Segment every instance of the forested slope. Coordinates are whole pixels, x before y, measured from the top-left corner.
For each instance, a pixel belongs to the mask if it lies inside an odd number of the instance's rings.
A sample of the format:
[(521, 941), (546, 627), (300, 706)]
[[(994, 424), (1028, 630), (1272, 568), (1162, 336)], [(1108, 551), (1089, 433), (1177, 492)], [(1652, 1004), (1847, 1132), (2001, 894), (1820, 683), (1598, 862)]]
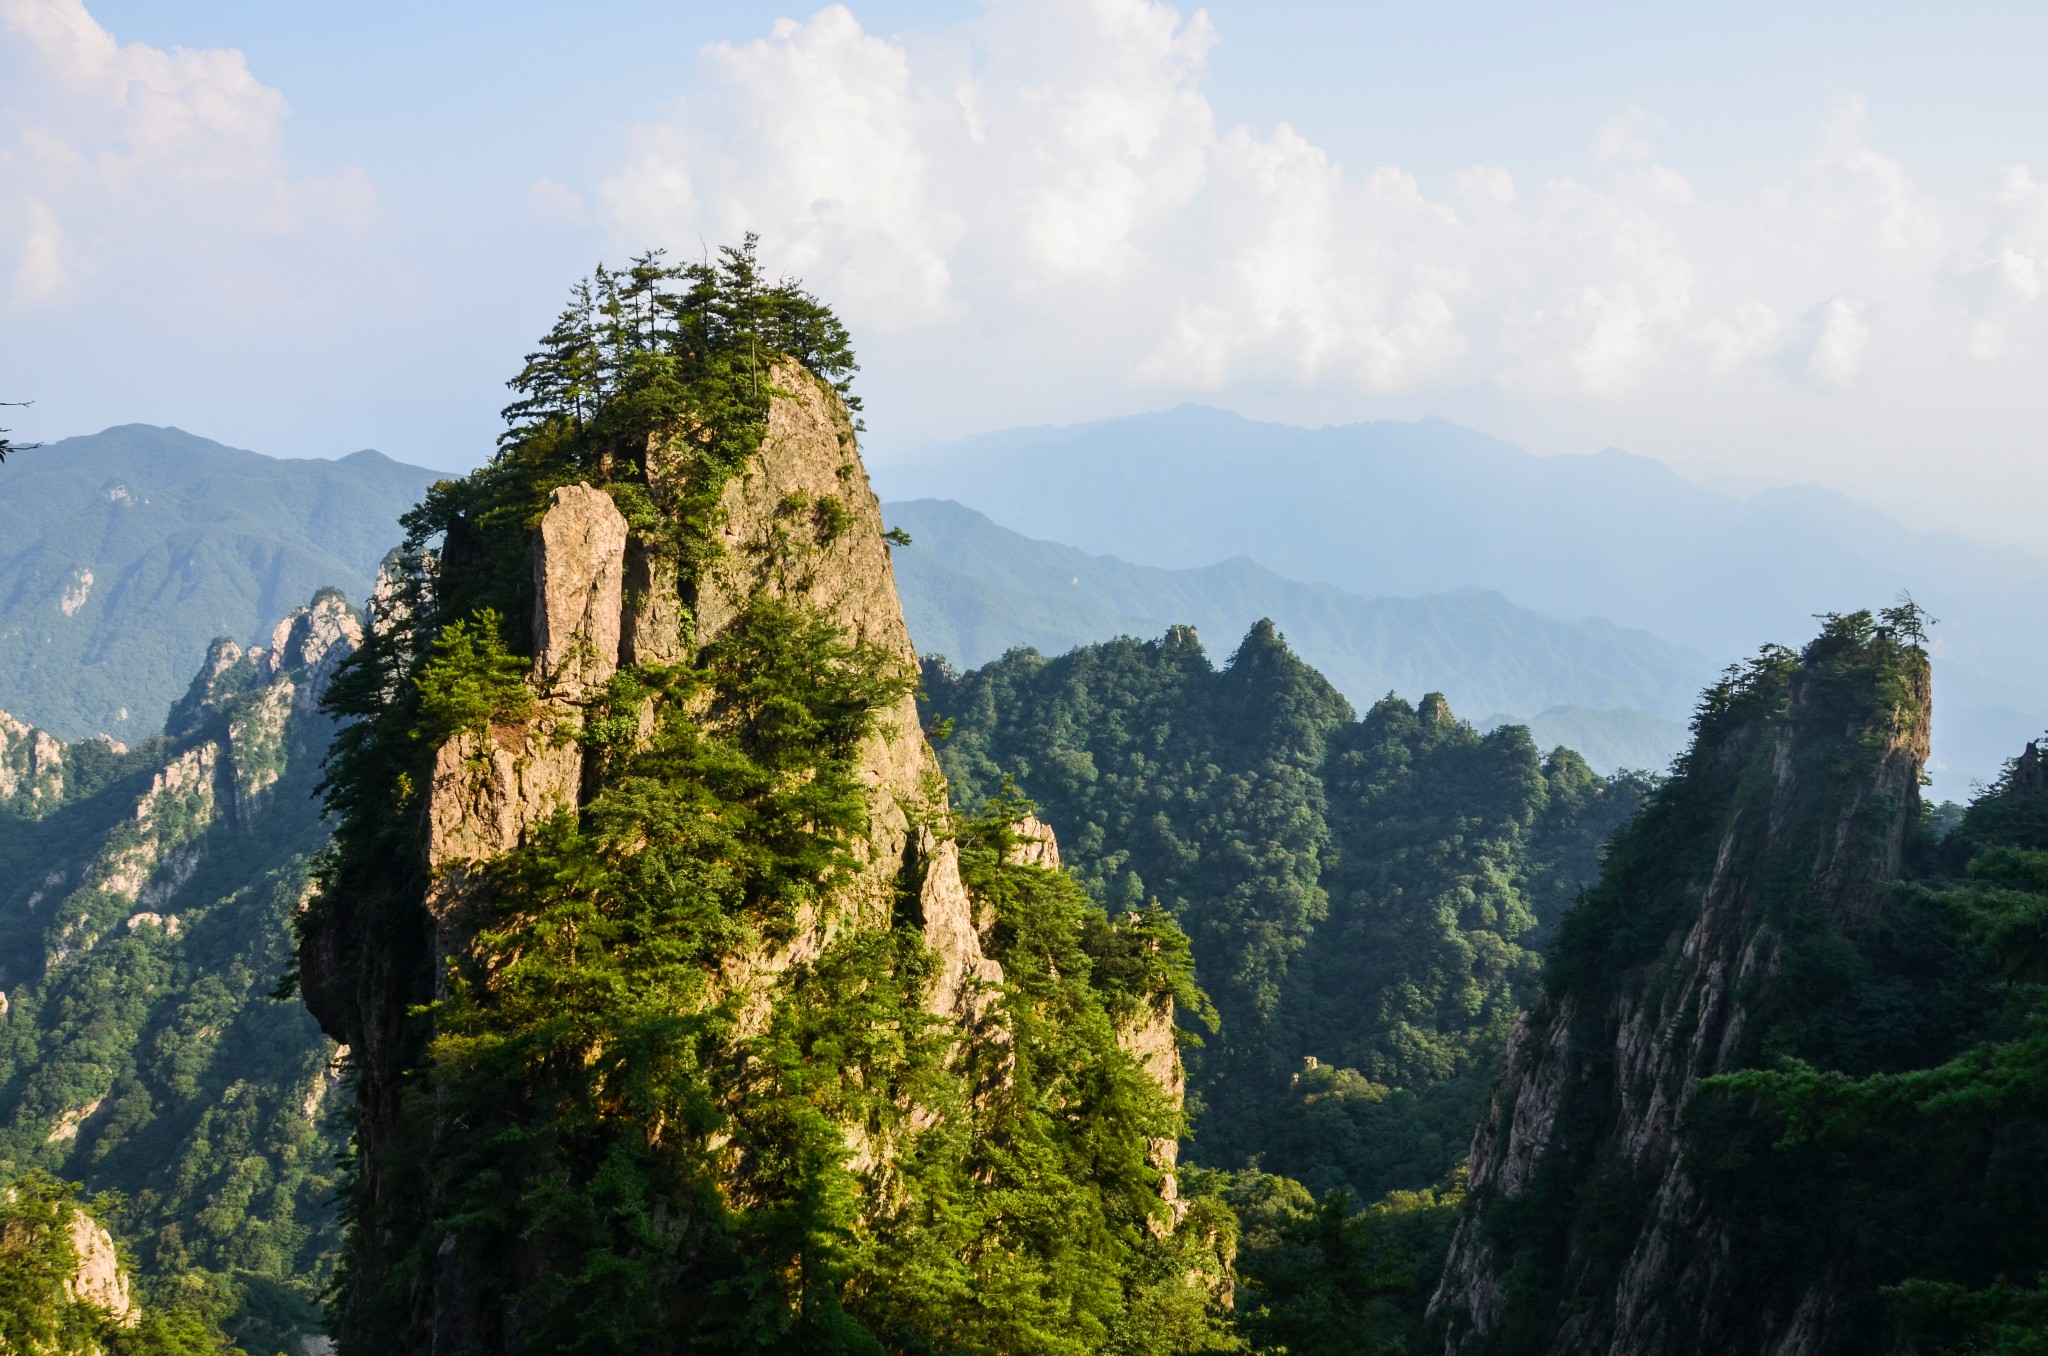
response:
[(67, 740), (105, 733), (131, 743), (154, 734), (216, 635), (259, 644), (267, 627), (322, 587), (340, 588), (350, 598), (365, 598), (380, 560), (398, 538), (397, 520), (437, 475), (366, 451), (336, 461), (279, 459), (227, 447), (176, 429), (127, 425), (17, 453), (6, 460), (6, 493), (0, 496), (0, 709)]
[(291, 919), (308, 890), (310, 861), (327, 837), (312, 791), (333, 724), (317, 708), (329, 676), (361, 636), (356, 619), (337, 593), (325, 593), (287, 618), (264, 648), (217, 641), (164, 733), (129, 751), (101, 739), (69, 744), (0, 717), (0, 1184), (37, 1169), (119, 1197), (101, 1213), (139, 1267), (145, 1305), (191, 1290), (256, 1352), (270, 1352), (320, 1330), (320, 1290), (331, 1275), (339, 1238), (334, 1199), (342, 1127), (328, 1102), (339, 1083), (331, 1046), (301, 1007), (272, 997), (290, 967)]
[(1363, 1199), (1434, 1184), (1460, 1159), (1514, 1014), (1538, 972), (1538, 946), (1597, 866), (1599, 843), (1636, 808), (1643, 783), (1597, 777), (1568, 749), (1542, 754), (1518, 725), (1481, 735), (1438, 698), (1381, 700), (1363, 718), (1263, 622), (1219, 670), (1187, 627), (1152, 642), (1118, 640), (1049, 659), (1024, 651), (965, 675), (926, 665), (926, 716), (951, 728), (939, 756), (967, 804), (998, 794), (1007, 777), (1062, 831), (1070, 863), (1098, 901), (1121, 910), (1157, 902), (1190, 933), (1199, 977), (1220, 1013), (1219, 1029), (1188, 1060), (1196, 1103), (1192, 1147), (1198, 1162), (1231, 1168), (1253, 1160), (1323, 1190), (1345, 1186)]

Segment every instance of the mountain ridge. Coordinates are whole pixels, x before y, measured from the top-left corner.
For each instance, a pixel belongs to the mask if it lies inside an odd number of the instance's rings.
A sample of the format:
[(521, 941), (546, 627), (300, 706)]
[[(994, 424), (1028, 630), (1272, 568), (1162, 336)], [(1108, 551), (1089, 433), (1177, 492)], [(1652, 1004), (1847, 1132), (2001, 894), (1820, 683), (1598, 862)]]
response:
[(1539, 457), (1441, 419), (1293, 428), (1193, 405), (1054, 430), (1014, 430), (933, 447), (877, 470), (886, 499), (952, 498), (1023, 534), (1155, 566), (1186, 569), (1242, 553), (1283, 575), (1373, 595), (1415, 596), (1468, 585), (1501, 589), (1516, 604), (1550, 616), (1599, 616), (1720, 657), (1749, 654), (1765, 643), (1798, 643), (1814, 617), (1906, 593), (1941, 622), (1930, 649), (1946, 698), (1938, 711), (1932, 771), (1944, 785), (1995, 778), (2008, 751), (2048, 724), (2048, 559), (1947, 534), (1915, 531), (1828, 490), (1793, 486), (1742, 499), (1700, 486), (1659, 462), (1622, 451)]
[(399, 536), (397, 519), (441, 473), (403, 464), (367, 448), (336, 460), (272, 458), (173, 428), (129, 423), (10, 456), (0, 502), (0, 706), (65, 739), (102, 733), (132, 741), (155, 732), (215, 636), (254, 644), (277, 617), (323, 586), (365, 597), (379, 561)]
[(1457, 709), (1498, 712), (1492, 723), (1526, 722), (1563, 707), (1578, 711), (1580, 729), (1597, 731), (1595, 767), (1662, 767), (1680, 747), (1694, 696), (1714, 671), (1706, 657), (1598, 618), (1562, 622), (1515, 606), (1496, 590), (1466, 589), (1420, 598), (1364, 598), (1324, 584), (1300, 584), (1243, 556), (1191, 571), (1144, 566), (1010, 533), (974, 511), (946, 500), (885, 503), (887, 521), (910, 532), (914, 544), (896, 557), (907, 620), (921, 650), (964, 668), (978, 668), (1021, 644), (1051, 655), (1124, 635), (1155, 637), (1178, 625), (1233, 643), (1262, 617), (1274, 620), (1298, 652), (1362, 710), (1392, 690), (1418, 701), (1429, 691), (1443, 691)]

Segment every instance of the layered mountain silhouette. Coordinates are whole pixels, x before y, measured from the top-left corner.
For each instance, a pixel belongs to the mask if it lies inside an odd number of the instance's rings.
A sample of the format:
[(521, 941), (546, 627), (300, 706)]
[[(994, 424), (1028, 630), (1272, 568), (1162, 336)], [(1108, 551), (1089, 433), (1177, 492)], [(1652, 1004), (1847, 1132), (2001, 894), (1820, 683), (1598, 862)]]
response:
[(1156, 638), (1172, 625), (1190, 625), (1222, 647), (1232, 644), (1263, 616), (1273, 620), (1295, 650), (1363, 711), (1391, 691), (1417, 701), (1428, 691), (1442, 691), (1455, 709), (1491, 714), (1485, 724), (1526, 723), (1544, 747), (1568, 743), (1604, 772), (1620, 767), (1661, 769), (1683, 744), (1691, 702), (1715, 668), (1700, 653), (1596, 619), (1562, 621), (1516, 606), (1496, 591), (1472, 589), (1415, 598), (1364, 598), (1326, 584), (1300, 584), (1241, 556), (1196, 570), (1149, 567), (1021, 536), (954, 502), (925, 500), (885, 504), (889, 524), (909, 531), (914, 545), (896, 553), (896, 574), (910, 630), (923, 653), (942, 655), (957, 668), (977, 667), (1020, 645), (1051, 655), (1121, 635)]
[(1933, 634), (1937, 711), (1931, 771), (1946, 794), (1993, 776), (2013, 748), (2048, 724), (2048, 558), (1941, 534), (1917, 532), (1828, 490), (1805, 485), (1739, 498), (1695, 486), (1658, 462), (1619, 451), (1545, 458), (1440, 420), (1366, 423), (1313, 430), (1258, 422), (1197, 405), (1065, 428), (1024, 428), (927, 448), (876, 472), (886, 499), (954, 499), (1025, 535), (1160, 568), (1199, 568), (1244, 555), (1285, 576), (1372, 596), (1420, 596), (1466, 588), (1497, 589), (1515, 604), (1556, 617), (1599, 616), (1705, 653), (1718, 665), (1773, 641), (1793, 645), (1811, 632), (1814, 616), (1908, 593), (1940, 622)]
[(105, 733), (130, 742), (158, 731), (215, 637), (225, 635), (247, 644), (267, 635), (273, 623), (320, 588), (332, 585), (359, 602), (366, 596), (378, 563), (401, 535), (397, 519), (440, 474), (366, 450), (338, 460), (285, 460), (228, 447), (178, 430), (138, 423), (11, 455), (0, 479), (0, 706), (67, 740)]

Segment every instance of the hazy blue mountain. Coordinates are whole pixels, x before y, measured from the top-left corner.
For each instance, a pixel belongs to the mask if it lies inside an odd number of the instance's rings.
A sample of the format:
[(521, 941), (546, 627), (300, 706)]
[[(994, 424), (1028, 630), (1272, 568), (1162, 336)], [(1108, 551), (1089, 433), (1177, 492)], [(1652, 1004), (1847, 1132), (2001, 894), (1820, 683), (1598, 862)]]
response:
[(1498, 715), (1477, 723), (1486, 732), (1505, 724), (1516, 723), (1526, 725), (1539, 748), (1569, 747), (1580, 753), (1595, 770), (1633, 769), (1663, 771), (1688, 742), (1690, 730), (1686, 721), (1661, 717), (1634, 708), (1596, 710), (1561, 704), (1528, 717)]
[(276, 619), (324, 585), (362, 599), (381, 557), (400, 537), (396, 520), (440, 474), (365, 451), (337, 460), (283, 460), (231, 448), (170, 428), (129, 424), (12, 456), (0, 470), (0, 707), (65, 739), (103, 732), (130, 741), (157, 731), (216, 636), (257, 641)]
[(958, 668), (976, 667), (1021, 644), (1051, 655), (1120, 635), (1155, 637), (1177, 622), (1226, 640), (1240, 636), (1260, 617), (1272, 617), (1293, 649), (1364, 710), (1391, 690), (1413, 699), (1441, 690), (1456, 709), (1503, 712), (1501, 719), (1542, 720), (1538, 742), (1578, 747), (1596, 767), (1663, 766), (1684, 737), (1683, 718), (1713, 668), (1699, 653), (1599, 620), (1561, 621), (1515, 606), (1497, 592), (1470, 589), (1416, 598), (1363, 598), (1326, 584), (1296, 583), (1242, 557), (1199, 569), (1150, 568), (1023, 536), (953, 502), (927, 500), (884, 504), (887, 522), (910, 531), (915, 544), (893, 554), (907, 621), (921, 651), (945, 655)]
[(1152, 565), (1190, 569), (1245, 555), (1288, 577), (1325, 582), (1365, 595), (1410, 596), (1467, 588), (1497, 589), (1518, 605), (1554, 616), (1601, 616), (1699, 650), (1722, 662), (1751, 653), (1764, 641), (1794, 643), (1811, 632), (1811, 614), (1887, 604), (1905, 589), (1942, 621), (1935, 634), (1937, 692), (1934, 773), (1946, 789), (1995, 773), (1999, 760), (2048, 723), (2048, 560), (2011, 548), (1989, 548), (1955, 536), (1912, 531), (1835, 493), (1811, 486), (1770, 491), (1745, 500), (1695, 486), (1658, 462), (1617, 451), (1544, 458), (1439, 420), (1304, 429), (1260, 423), (1208, 407), (1182, 408), (1067, 428), (1026, 428), (938, 446), (876, 472), (888, 498), (953, 498), (1024, 534)]

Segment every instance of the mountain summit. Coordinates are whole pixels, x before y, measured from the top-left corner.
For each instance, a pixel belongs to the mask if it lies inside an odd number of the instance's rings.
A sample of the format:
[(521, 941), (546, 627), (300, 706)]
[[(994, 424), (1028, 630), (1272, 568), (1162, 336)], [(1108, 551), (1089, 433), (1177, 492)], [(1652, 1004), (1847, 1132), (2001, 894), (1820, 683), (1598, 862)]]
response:
[(471, 478), (438, 486), (416, 513), (359, 654), (336, 680), (332, 705), (347, 717), (329, 772), (336, 846), (300, 926), (303, 994), (326, 1030), (349, 1047), (357, 1099), (350, 1222), (337, 1314), (344, 1352), (1101, 1350), (1112, 1332), (1151, 1348), (1206, 1329), (1227, 1282), (1224, 1233), (1180, 1200), (1174, 1150), (1183, 1126), (1174, 1005), (1193, 994), (1184, 935), (1156, 912), (1111, 920), (1060, 869), (1052, 835), (1011, 802), (972, 822), (956, 818), (917, 715), (913, 656), (843, 389), (852, 361), (836, 319), (792, 286), (763, 286), (747, 249), (689, 269), (600, 273), (529, 362), (504, 451)]

